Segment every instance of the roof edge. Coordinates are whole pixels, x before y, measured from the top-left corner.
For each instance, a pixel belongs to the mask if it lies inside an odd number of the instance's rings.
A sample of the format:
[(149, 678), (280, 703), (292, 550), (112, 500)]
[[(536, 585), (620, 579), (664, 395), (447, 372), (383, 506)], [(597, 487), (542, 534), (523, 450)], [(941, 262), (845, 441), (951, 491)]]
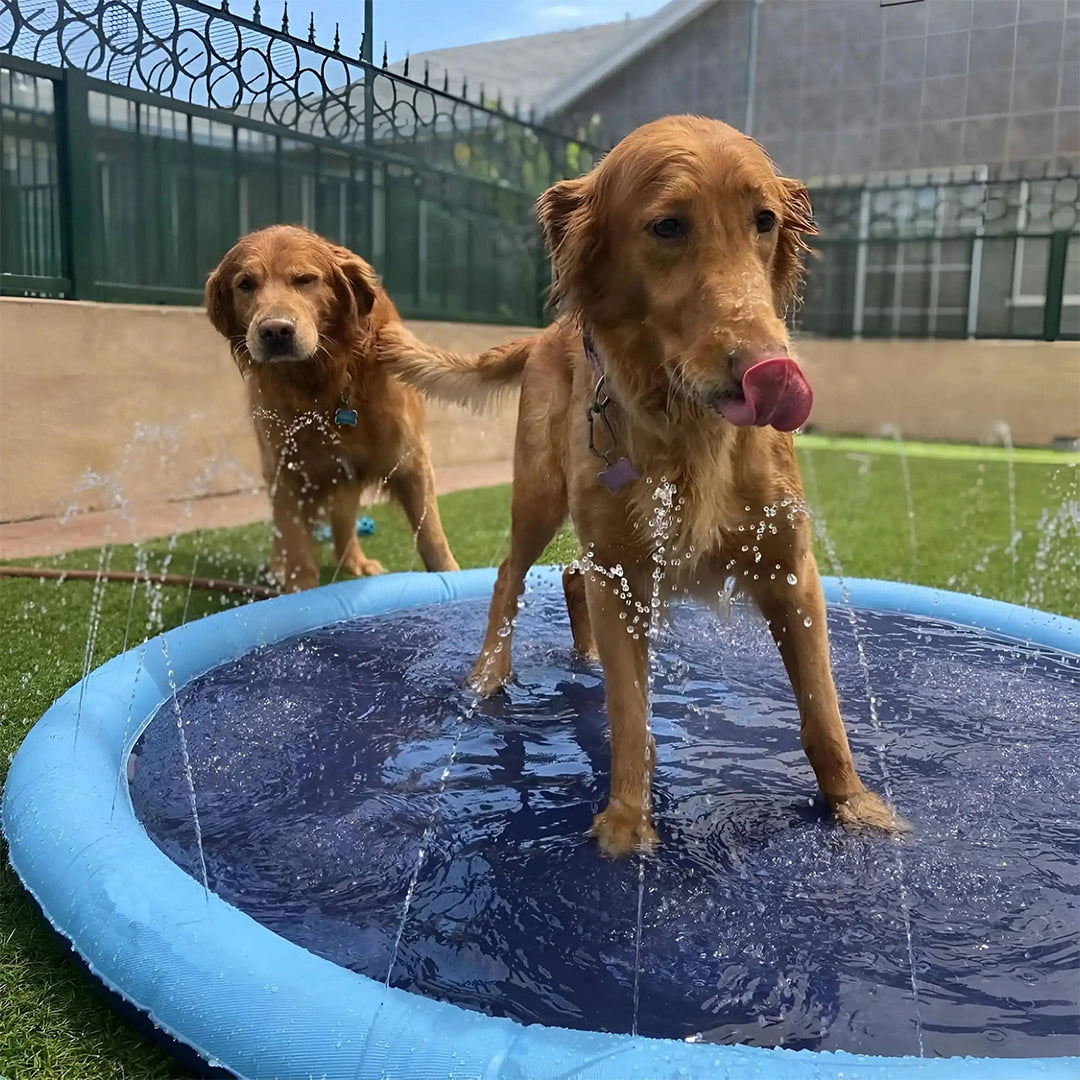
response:
[[(593, 87), (609, 77), (659, 41), (675, 32), (705, 9), (712, 6), (717, 0), (673, 0), (653, 16), (646, 31), (633, 37), (596, 64), (587, 64), (536, 102), (536, 115), (542, 118), (567, 106)], [(752, 3), (761, 0), (748, 0)]]

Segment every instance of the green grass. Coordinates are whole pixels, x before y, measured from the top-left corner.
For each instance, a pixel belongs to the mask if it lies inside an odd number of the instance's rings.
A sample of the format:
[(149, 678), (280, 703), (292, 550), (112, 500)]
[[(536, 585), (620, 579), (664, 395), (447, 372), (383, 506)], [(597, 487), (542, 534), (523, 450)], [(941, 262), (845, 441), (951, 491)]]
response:
[[(912, 552), (901, 459), (895, 452), (847, 441), (837, 448), (810, 442), (802, 452), (804, 482), (840, 567), (818, 548), (823, 571), (912, 581), (1009, 600), (1080, 618), (1080, 579), (1075, 566), (1080, 493), (1075, 459), (1061, 455), (1060, 464), (1016, 463), (1016, 539), (1010, 542), (1008, 463), (1002, 460), (946, 459), (913, 454), (908, 458), (914, 504), (916, 550)], [(12, 1080), (104, 1080), (121, 1077), (142, 1080), (186, 1075), (174, 1063), (118, 1020), (68, 960), (19, 886), (3, 851), (0, 869), (0, 1075)], [(81, 677), (95, 587), (91, 582), (0, 581), (0, 622), (4, 645), (0, 668), (0, 776), (26, 732), (58, 695)], [(99, 589), (101, 615), (93, 656), (93, 667), (151, 633), (235, 604), (236, 599), (171, 587), (149, 597), (147, 588), (113, 584)], [(270, 545), (267, 525), (189, 534), (145, 545), (149, 568), (211, 576), (255, 580)], [(440, 503), (447, 535), (461, 566), (486, 566), (500, 561), (509, 532), (509, 489), (502, 487), (447, 495)], [(393, 571), (418, 567), (409, 532), (396, 508), (378, 505), (371, 511), (378, 529), (364, 549)], [(35, 561), (39, 564), (97, 568), (102, 552), (92, 551)], [(564, 530), (546, 551), (543, 561), (566, 561), (577, 553), (576, 541)], [(124, 546), (105, 553), (112, 569), (133, 569), (135, 550)]]

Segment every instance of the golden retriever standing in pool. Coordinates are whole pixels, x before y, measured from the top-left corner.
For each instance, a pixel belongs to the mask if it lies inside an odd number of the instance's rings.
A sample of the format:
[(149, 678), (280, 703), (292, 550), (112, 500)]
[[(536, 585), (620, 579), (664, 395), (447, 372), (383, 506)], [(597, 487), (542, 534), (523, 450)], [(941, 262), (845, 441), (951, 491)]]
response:
[(357, 576), (382, 573), (382, 565), (364, 555), (355, 533), (356, 514), (364, 487), (385, 487), (402, 506), (415, 533), (418, 551), (428, 570), (457, 570), (442, 528), (436, 500), (422, 396), (396, 379), (377, 359), (376, 343), (385, 328), (401, 324), (396, 310), (370, 265), (348, 250), (298, 226), (274, 226), (246, 235), (228, 252), (206, 282), (205, 303), (212, 324), (230, 343), (232, 354), (248, 384), (250, 407), (272, 505), (275, 536), (271, 570), (276, 580), (290, 592), (319, 584), (311, 530), (319, 516), (328, 514), (339, 567)]
[[(511, 676), (509, 635), (527, 572), (569, 512), (591, 566), (618, 569), (613, 576), (598, 569), (563, 574), (574, 639), (581, 652), (599, 655), (605, 676), (612, 758), (610, 799), (590, 830), (606, 853), (616, 855), (655, 845), (651, 790), (656, 748), (647, 726), (647, 630), (660, 566), (659, 599), (684, 591), (714, 602), (731, 580), (761, 608), (777, 643), (799, 706), (803, 747), (836, 818), (846, 826), (902, 831), (906, 824), (863, 785), (855, 769), (831, 676), (825, 610), (791, 433), (805, 421), (812, 405), (810, 388), (792, 353), (783, 314), (798, 298), (806, 234), (814, 232), (808, 192), (802, 184), (779, 175), (756, 142), (716, 120), (681, 115), (650, 123), (630, 134), (587, 176), (554, 184), (539, 200), (538, 211), (553, 265), (553, 299), (562, 316), (538, 335), (470, 358), (429, 348), (395, 327), (380, 347), (404, 378), (433, 395), (469, 404), (521, 380), (509, 554), (499, 569), (484, 643), (470, 680), (479, 693), (491, 693)], [(654, 557), (662, 542), (666, 566)]]

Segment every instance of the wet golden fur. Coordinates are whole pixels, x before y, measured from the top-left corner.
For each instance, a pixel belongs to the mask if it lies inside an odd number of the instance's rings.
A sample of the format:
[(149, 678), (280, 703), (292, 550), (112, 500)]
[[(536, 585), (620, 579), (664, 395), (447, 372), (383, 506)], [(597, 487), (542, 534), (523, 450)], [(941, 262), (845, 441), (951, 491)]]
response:
[[(311, 528), (323, 514), (329, 517), (339, 569), (358, 575), (381, 573), (381, 564), (365, 556), (355, 534), (355, 517), (364, 488), (385, 487), (404, 509), (416, 534), (418, 549), (428, 570), (457, 569), (438, 518), (422, 395), (393, 376), (377, 359), (379, 335), (401, 321), (372, 267), (350, 251), (297, 226), (275, 226), (246, 235), (228, 252), (206, 282), (205, 302), (210, 321), (229, 342), (234, 359), (247, 382), (250, 408), (272, 504), (275, 532), (272, 573), (287, 590), (304, 589), (319, 583)], [(334, 417), (339, 406), (357, 410), (356, 426), (337, 424)], [(276, 336), (273, 346), (265, 341), (267, 328)]]
[[(485, 641), (470, 680), (480, 693), (491, 693), (511, 676), (509, 635), (527, 572), (569, 512), (586, 554), (584, 573), (569, 569), (563, 576), (575, 645), (603, 662), (612, 744), (611, 795), (591, 828), (603, 850), (616, 855), (656, 843), (650, 796), (656, 748), (647, 726), (647, 614), (653, 601), (685, 590), (713, 603), (731, 582), (752, 598), (768, 619), (799, 702), (803, 748), (838, 819), (848, 826), (900, 830), (905, 824), (861, 784), (853, 763), (831, 678), (824, 606), (792, 438), (772, 428), (732, 426), (714, 408), (723, 396), (741, 392), (741, 373), (761, 358), (791, 355), (784, 314), (798, 298), (805, 238), (813, 229), (808, 192), (799, 182), (780, 176), (758, 144), (721, 122), (694, 117), (672, 117), (643, 126), (623, 140), (588, 176), (557, 183), (539, 199), (538, 213), (552, 261), (557, 321), (538, 335), (471, 358), (431, 349), (396, 329), (379, 346), (404, 379), (453, 400), (472, 405), (487, 392), (521, 381), (510, 550), (498, 573)], [(597, 482), (603, 464), (588, 449), (587, 418), (597, 377), (583, 349), (582, 331), (591, 335), (604, 370), (617, 456), (628, 456), (642, 476), (613, 493)], [(664, 478), (675, 486), (676, 500), (666, 530), (655, 521)], [(654, 593), (655, 555), (662, 544), (665, 563), (658, 597)], [(660, 237), (657, 224), (670, 218), (681, 224), (679, 237)]]

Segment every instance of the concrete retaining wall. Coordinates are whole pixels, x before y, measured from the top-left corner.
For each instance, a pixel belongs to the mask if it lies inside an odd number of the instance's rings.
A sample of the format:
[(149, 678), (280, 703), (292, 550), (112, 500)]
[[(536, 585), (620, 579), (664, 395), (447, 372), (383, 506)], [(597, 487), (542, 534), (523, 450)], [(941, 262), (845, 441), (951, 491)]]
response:
[[(201, 309), (7, 298), (0, 299), (0, 522), (61, 514), (67, 509), (96, 510), (115, 505), (119, 496), (136, 506), (244, 490), (261, 485), (257, 448), (249, 419), (243, 383), (221, 337), (213, 330)], [(505, 460), (512, 455), (516, 401), (508, 400), (498, 412), (482, 418), (432, 402), (428, 419), (436, 468)], [(414, 322), (412, 329), (438, 346), (473, 352), (536, 331), (529, 328)]]
[[(0, 299), (0, 522), (60, 514), (70, 506), (89, 511), (115, 505), (118, 495), (136, 505), (249, 489), (262, 483), (242, 383), (223, 343), (200, 309), (7, 298)], [(998, 420), (1009, 424), (1016, 444), (1045, 445), (1056, 437), (1080, 435), (1080, 350), (1075, 343), (912, 341), (884, 342), (808, 341), (799, 346), (817, 396), (812, 424), (825, 433), (880, 434), (883, 424), (895, 423), (908, 438), (974, 442), (987, 437)], [(496, 412), (482, 418), (434, 403), (428, 410), (436, 466), (460, 466), (508, 459), (512, 452), (516, 400), (508, 399)], [(527, 328), (415, 322), (411, 327), (425, 339), (444, 347), (471, 352), (533, 331)]]

